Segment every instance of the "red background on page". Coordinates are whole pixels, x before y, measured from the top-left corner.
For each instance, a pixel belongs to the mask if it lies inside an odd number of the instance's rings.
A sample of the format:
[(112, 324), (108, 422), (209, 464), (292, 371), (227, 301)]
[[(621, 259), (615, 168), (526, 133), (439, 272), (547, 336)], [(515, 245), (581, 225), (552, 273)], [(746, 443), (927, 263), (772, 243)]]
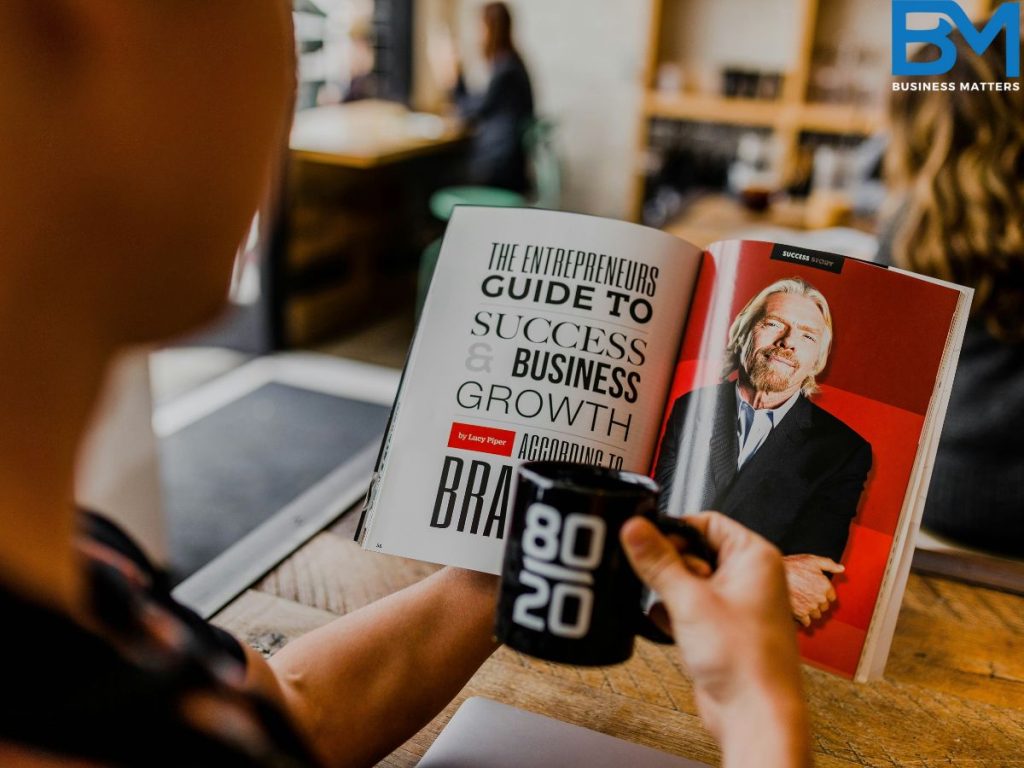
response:
[(847, 572), (832, 579), (838, 598), (826, 618), (799, 632), (800, 651), (806, 661), (849, 677), (854, 674), (879, 592), (945, 342), (958, 296), (957, 292), (849, 259), (840, 274), (769, 259), (771, 243), (746, 243), (743, 248), (722, 258), (738, 259), (732, 301), (724, 302), (721, 288), (714, 318), (711, 314), (712, 289), (722, 269), (706, 255), (692, 303), (690, 317), (665, 412), (665, 422), (675, 399), (691, 390), (719, 382), (728, 326), (749, 299), (777, 279), (800, 276), (825, 294), (833, 315), (834, 339), (827, 369), (818, 378), (821, 391), (813, 401), (846, 423), (872, 445), (872, 465), (842, 560)]
[[(753, 296), (775, 280), (796, 276), (805, 279), (826, 296), (833, 316), (834, 337), (828, 366), (818, 379), (832, 386), (924, 415), (934, 386), (934, 378), (947, 335), (936, 330), (948, 328), (959, 295), (955, 291), (862, 262), (847, 260), (841, 274), (769, 259), (772, 243), (748, 242), (735, 257), (741, 266), (736, 272), (732, 303), (723, 307), (730, 322)], [(688, 322), (689, 329), (707, 328), (712, 286), (721, 271), (711, 258), (704, 258)], [(726, 341), (725, 334), (709, 339), (706, 334), (688, 333), (684, 339), (679, 360), (688, 361), (711, 357), (717, 361)]]

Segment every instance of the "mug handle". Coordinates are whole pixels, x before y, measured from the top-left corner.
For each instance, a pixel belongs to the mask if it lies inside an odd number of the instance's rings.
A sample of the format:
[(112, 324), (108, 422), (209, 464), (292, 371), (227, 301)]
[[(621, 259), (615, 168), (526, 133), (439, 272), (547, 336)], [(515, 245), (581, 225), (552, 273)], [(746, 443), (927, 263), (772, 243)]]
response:
[[(680, 518), (659, 515), (649, 518), (665, 536), (677, 536), (685, 540), (687, 545), (686, 553), (706, 561), (713, 571), (717, 566), (717, 557), (700, 531)], [(674, 644), (674, 638), (659, 628), (641, 606), (638, 611), (636, 634), (658, 644)], [(645, 588), (643, 592), (642, 604), (646, 604), (651, 591)]]

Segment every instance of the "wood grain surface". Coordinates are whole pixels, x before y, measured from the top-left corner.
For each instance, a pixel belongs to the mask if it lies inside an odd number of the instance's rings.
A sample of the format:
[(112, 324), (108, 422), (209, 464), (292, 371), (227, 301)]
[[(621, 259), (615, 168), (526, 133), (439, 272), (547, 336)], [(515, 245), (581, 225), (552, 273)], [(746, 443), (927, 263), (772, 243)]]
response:
[[(818, 766), (1024, 766), (1024, 598), (935, 578), (911, 575), (884, 681), (859, 685), (811, 668), (804, 669), (806, 691), (814, 723), (814, 747)], [(720, 763), (720, 751), (697, 717), (690, 684), (681, 669), (676, 649), (639, 640), (634, 657), (625, 664), (604, 668), (581, 668), (541, 662), (503, 647), (484, 665), (447, 709), (381, 764), (387, 766), (414, 766), (465, 697), (480, 695), (658, 749), (713, 764)], [(216, 622), (267, 655), (294, 638), (430, 574), (436, 566), (363, 551), (350, 540), (355, 521), (350, 513), (333, 529), (320, 534), (217, 616)]]

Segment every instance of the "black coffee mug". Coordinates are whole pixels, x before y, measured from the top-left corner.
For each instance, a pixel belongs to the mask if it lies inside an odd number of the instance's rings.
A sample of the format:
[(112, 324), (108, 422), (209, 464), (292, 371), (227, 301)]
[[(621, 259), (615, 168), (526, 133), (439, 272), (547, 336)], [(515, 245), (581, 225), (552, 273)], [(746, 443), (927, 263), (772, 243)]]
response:
[(657, 642), (673, 642), (644, 614), (645, 590), (629, 563), (619, 540), (620, 529), (631, 516), (642, 515), (656, 524), (664, 533), (682, 537), (687, 543), (686, 551), (714, 565), (714, 555), (698, 531), (680, 519), (657, 516), (658, 484), (644, 475), (587, 465), (545, 461), (524, 463), (519, 469), (504, 560), (495, 632), (498, 639), (513, 649), (550, 661), (590, 666), (616, 664), (631, 658), (637, 633)]

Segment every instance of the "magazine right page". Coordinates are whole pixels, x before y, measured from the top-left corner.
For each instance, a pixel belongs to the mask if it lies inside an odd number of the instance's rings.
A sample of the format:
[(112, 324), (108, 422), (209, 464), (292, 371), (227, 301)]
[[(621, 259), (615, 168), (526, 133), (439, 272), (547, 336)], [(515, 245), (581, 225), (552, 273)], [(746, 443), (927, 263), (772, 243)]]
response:
[(926, 417), (939, 383), (951, 365), (947, 352), (961, 294), (957, 289), (849, 258), (777, 244), (749, 241), (715, 243), (705, 254), (665, 414), (653, 475), (667, 490), (662, 509), (676, 516), (714, 508), (764, 536), (782, 550), (802, 656), (807, 662), (847, 677), (855, 676), (875, 610), (885, 614), (880, 595), (887, 571), (896, 572), (908, 521), (920, 504), (911, 490), (918, 453), (933, 430)]

